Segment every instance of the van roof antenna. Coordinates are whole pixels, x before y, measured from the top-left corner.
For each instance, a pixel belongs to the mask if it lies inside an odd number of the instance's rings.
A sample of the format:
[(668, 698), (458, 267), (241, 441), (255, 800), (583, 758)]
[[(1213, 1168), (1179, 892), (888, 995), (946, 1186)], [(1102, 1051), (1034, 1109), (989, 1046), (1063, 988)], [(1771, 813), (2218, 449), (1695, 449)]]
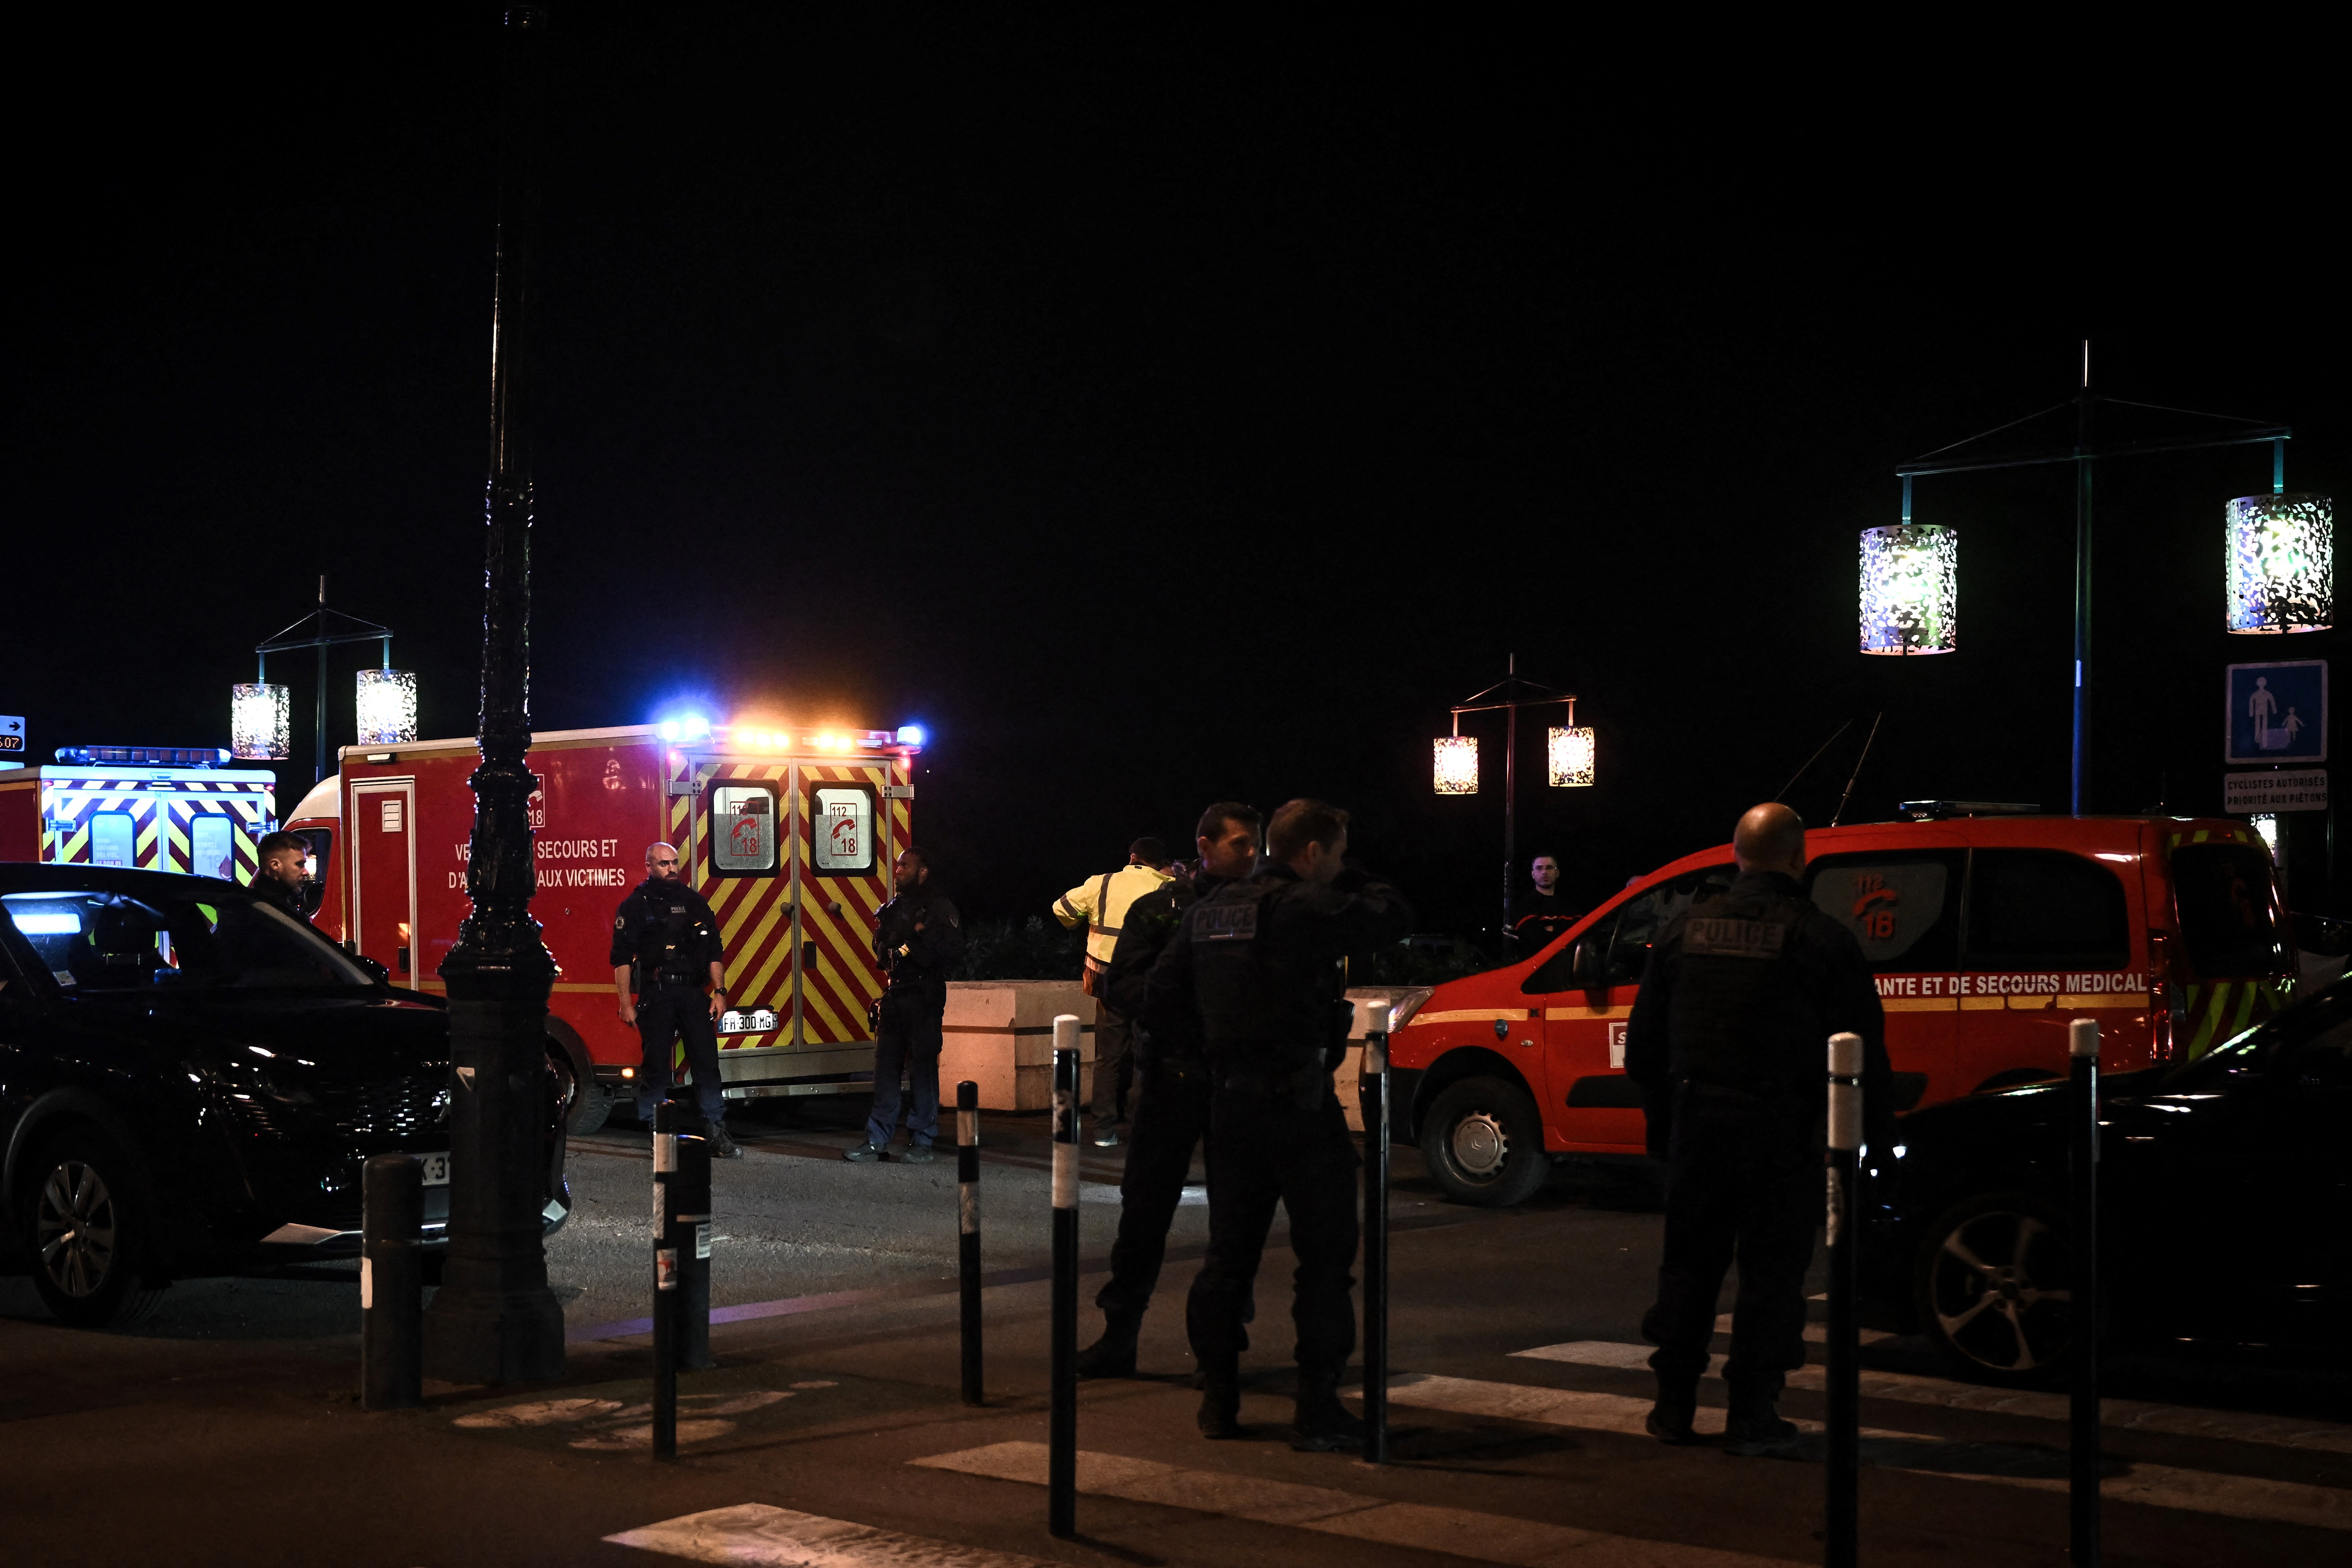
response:
[(1785, 803), (1785, 796), (1827, 749), (1852, 726), (1853, 719), (1848, 719), (1816, 750), (1772, 798)]
[(1873, 725), (1836, 811), (1832, 816), (1829, 826), (1834, 827), (1838, 823), (1848, 802), (1883, 718), (1883, 710), (1874, 716)]

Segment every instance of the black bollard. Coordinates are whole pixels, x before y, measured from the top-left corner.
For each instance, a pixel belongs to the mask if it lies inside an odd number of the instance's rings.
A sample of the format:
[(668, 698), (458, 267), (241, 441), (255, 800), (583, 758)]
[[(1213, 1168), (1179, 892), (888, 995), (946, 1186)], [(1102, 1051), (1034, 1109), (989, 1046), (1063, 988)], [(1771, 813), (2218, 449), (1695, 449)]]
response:
[(1369, 1091), (1358, 1096), (1365, 1116), (1363, 1261), (1365, 1278), (1363, 1374), (1363, 1405), (1366, 1433), (1363, 1458), (1370, 1463), (1384, 1463), (1388, 1457), (1387, 1404), (1389, 1313), (1388, 1196), (1391, 1149), (1386, 1018), (1381, 1029), (1367, 1033), (1360, 1070)]
[(2074, 1273), (2070, 1303), (2072, 1370), (2070, 1409), (2070, 1558), (2084, 1568), (2098, 1563), (2101, 1553), (2100, 1471), (2101, 1440), (2098, 1352), (2099, 1289), (2097, 1202), (2099, 1148), (2098, 1090), (2098, 1026), (2095, 1020), (2078, 1019), (2069, 1025), (2071, 1079), (2069, 1152)]
[(674, 1106), (666, 1101), (656, 1108), (654, 1122), (654, 1288), (652, 1449), (656, 1461), (676, 1459), (677, 1383), (678, 1343), (678, 1252), (669, 1188), (678, 1163)]
[(975, 1081), (960, 1081), (956, 1093), (959, 1194), (959, 1259), (961, 1310), (961, 1399), (966, 1405), (982, 1405), (982, 1343), (978, 1089)]
[(1078, 1250), (1079, 1018), (1061, 1014), (1054, 1020), (1054, 1132), (1052, 1174), (1053, 1209), (1048, 1494), (1050, 1534), (1062, 1539), (1075, 1536)]
[(421, 1164), (415, 1156), (396, 1153), (373, 1156), (363, 1165), (363, 1246), (360, 1280), (362, 1315), (362, 1405), (367, 1409), (412, 1408), (421, 1405), (422, 1361), (421, 1232), (423, 1213)]
[(1857, 1034), (1838, 1033), (1828, 1043), (1828, 1203), (1826, 1226), (1829, 1310), (1827, 1350), (1824, 1563), (1827, 1568), (1855, 1568), (1858, 1547), (1859, 1327), (1856, 1318), (1860, 1235), (1858, 1195), (1859, 1156), (1864, 1132), (1863, 1040)]
[(677, 1140), (677, 1164), (668, 1184), (672, 1224), (678, 1261), (677, 1366), (679, 1371), (703, 1370), (716, 1364), (709, 1347), (712, 1158), (710, 1140), (698, 1136), (680, 1136)]

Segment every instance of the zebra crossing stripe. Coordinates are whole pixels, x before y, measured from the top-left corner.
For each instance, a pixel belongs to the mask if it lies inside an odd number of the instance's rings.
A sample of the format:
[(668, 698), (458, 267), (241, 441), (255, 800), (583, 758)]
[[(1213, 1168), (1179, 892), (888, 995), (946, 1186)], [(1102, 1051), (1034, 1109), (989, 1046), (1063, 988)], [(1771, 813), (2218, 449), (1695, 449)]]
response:
[[(2109, 1398), (2102, 1403), (2103, 1424), (2110, 1427), (2352, 1455), (2352, 1426), (2314, 1419), (2214, 1410)], [(2066, 1394), (2000, 1389), (1919, 1375), (1865, 1370), (1859, 1374), (1863, 1396), (2063, 1422), (2071, 1412)], [(1646, 1370), (1652, 1347), (1610, 1342), (1573, 1342), (1513, 1352), (1514, 1357), (1622, 1369)], [(1825, 1387), (1825, 1368), (1810, 1364), (1789, 1373), (1789, 1387), (1815, 1391)], [(1720, 1378), (1719, 1362), (1707, 1375)]]
[(1044, 1560), (1023, 1554), (964, 1546), (757, 1503), (701, 1511), (604, 1537), (606, 1542), (696, 1562), (720, 1564), (772, 1565), (775, 1568), (1054, 1568)]
[[(1630, 1537), (1513, 1517), (1410, 1502), (1231, 1472), (1197, 1469), (1081, 1449), (1076, 1457), (1077, 1488), (1081, 1492), (1523, 1568), (1552, 1568), (1570, 1562), (1639, 1564), (1641, 1568), (1791, 1568), (1788, 1561), (1727, 1550)], [(1042, 1486), (1046, 1481), (1047, 1448), (1038, 1442), (1012, 1441), (909, 1461), (916, 1466)]]

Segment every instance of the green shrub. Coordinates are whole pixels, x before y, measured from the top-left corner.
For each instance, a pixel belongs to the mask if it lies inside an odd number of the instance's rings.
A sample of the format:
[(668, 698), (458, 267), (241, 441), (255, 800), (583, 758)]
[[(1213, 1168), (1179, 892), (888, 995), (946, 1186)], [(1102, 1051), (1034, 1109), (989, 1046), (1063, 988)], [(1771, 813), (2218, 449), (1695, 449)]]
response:
[(965, 926), (965, 950), (950, 978), (961, 981), (1076, 980), (1083, 965), (1086, 929), (1067, 929), (1034, 914), (1021, 921), (1010, 920), (973, 920)]

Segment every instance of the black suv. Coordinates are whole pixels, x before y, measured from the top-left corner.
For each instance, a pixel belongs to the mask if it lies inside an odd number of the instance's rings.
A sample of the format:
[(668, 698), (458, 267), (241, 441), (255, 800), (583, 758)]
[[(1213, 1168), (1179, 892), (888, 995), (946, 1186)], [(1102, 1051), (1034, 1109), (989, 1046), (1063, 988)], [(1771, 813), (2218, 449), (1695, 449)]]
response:
[[(449, 1018), (440, 1000), (385, 985), (380, 968), (351, 957), (300, 921), (226, 880), (155, 872), (21, 863), (0, 865), (0, 1212), (47, 1306), (65, 1321), (99, 1325), (142, 1305), (173, 1279), (281, 1258), (357, 1250), (362, 1162), (378, 1152), (406, 1152), (425, 1157), (427, 1245), (439, 1244), (448, 1213)], [(559, 1102), (550, 1094), (545, 1222), (551, 1232), (567, 1212)]]

